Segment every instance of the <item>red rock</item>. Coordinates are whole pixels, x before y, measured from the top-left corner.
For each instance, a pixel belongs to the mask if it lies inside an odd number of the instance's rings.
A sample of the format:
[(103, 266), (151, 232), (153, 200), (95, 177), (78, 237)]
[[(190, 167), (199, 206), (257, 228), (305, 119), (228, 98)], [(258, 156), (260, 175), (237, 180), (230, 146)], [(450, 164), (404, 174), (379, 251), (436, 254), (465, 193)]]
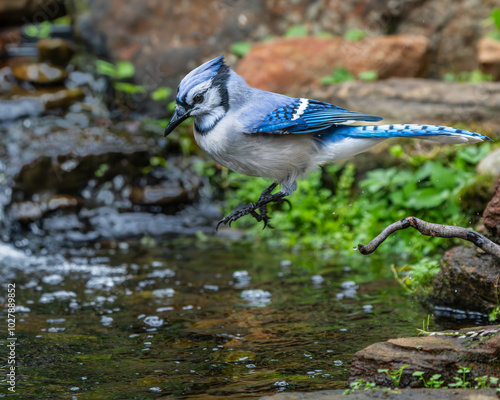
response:
[(429, 63), (429, 40), (422, 36), (400, 35), (392, 36), (377, 36), (353, 42), (345, 41), (340, 38), (326, 38), (308, 37), (279, 39), (254, 45), (249, 53), (239, 63), (237, 70), (245, 79), (252, 86), (271, 91), (299, 95), (304, 92), (304, 88), (316, 87), (320, 85), (321, 78), (331, 74), (336, 68), (344, 67), (352, 74), (356, 76), (361, 72), (372, 70), (376, 70), (380, 79), (392, 77), (420, 77), (426, 74)]
[(483, 222), (486, 228), (498, 236), (500, 236), (500, 178), (496, 183), (493, 196), (491, 200), (488, 204), (483, 214)]

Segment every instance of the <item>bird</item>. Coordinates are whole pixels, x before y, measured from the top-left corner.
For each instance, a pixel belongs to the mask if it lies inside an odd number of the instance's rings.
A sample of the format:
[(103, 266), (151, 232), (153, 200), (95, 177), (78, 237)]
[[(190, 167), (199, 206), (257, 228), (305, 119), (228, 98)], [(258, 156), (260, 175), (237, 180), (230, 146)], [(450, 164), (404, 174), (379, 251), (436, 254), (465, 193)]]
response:
[[(248, 214), (268, 226), (270, 218), (267, 212), (267, 204), (289, 202), (287, 198), (297, 189), (297, 179), (320, 166), (356, 155), (389, 138), (406, 137), (453, 144), (479, 142), (492, 139), (478, 133), (452, 127), (418, 124), (351, 125), (359, 121), (370, 122), (381, 121), (382, 117), (347, 110), (335, 105), (312, 99), (291, 97), (250, 87), (243, 78), (232, 70), (221, 55), (192, 70), (182, 79), (177, 89), (175, 110), (165, 129), (166, 138), (180, 123), (194, 117), (194, 137), (199, 146), (216, 162), (240, 174), (266, 178), (272, 181), (255, 202), (237, 209), (219, 221), (215, 230), (222, 224), (227, 225)], [(272, 193), (279, 184), (280, 191)]]

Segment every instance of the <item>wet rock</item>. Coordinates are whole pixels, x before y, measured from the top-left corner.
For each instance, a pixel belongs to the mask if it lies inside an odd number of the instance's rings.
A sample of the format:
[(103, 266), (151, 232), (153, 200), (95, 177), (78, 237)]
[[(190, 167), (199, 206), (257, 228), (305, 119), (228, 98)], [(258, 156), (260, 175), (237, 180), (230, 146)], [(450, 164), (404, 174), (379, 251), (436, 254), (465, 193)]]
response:
[(76, 87), (71, 89), (59, 88), (45, 88), (34, 91), (26, 91), (16, 88), (15, 93), (12, 97), (14, 99), (27, 99), (25, 98), (36, 100), (42, 103), (45, 109), (62, 108), (66, 109), (76, 102), (81, 100), (86, 96), (81, 88)]
[(0, 122), (7, 121), (13, 121), (22, 118), (31, 117), (35, 117), (41, 115), (45, 110), (44, 103), (36, 99), (22, 99), (20, 100), (0, 100)]
[(498, 305), (498, 282), (500, 275), (500, 260), (488, 254), (483, 253), (473, 247), (458, 246), (446, 252), (443, 257), (442, 268), (434, 280), (428, 300), (434, 305), (478, 312), (488, 313)]
[(27, 201), (12, 204), (9, 210), (9, 215), (11, 219), (25, 223), (34, 221), (39, 220), (42, 216), (42, 210), (41, 205), (35, 202)]
[(6, 24), (35, 23), (57, 18), (66, 14), (65, 4), (64, 0), (39, 0), (33, 1), (29, 0), (9, 1), (0, 1), (0, 21), (2, 25)]
[(193, 233), (202, 230), (213, 230), (206, 226), (206, 220), (194, 214), (190, 217), (179, 215), (173, 215), (155, 214), (143, 212), (129, 212), (121, 213), (114, 209), (109, 207), (101, 207), (93, 212), (94, 214), (89, 220), (94, 230), (100, 234), (103, 238), (118, 239), (138, 237), (146, 235), (153, 236), (160, 236), (168, 234)]
[(319, 86), (321, 79), (331, 74), (336, 68), (344, 67), (355, 76), (362, 72), (374, 70), (380, 79), (392, 77), (416, 77), (425, 76), (429, 62), (428, 54), (429, 50), (429, 40), (422, 36), (396, 35), (371, 37), (356, 42), (346, 41), (340, 38), (323, 38), (311, 37), (280, 39), (269, 42), (255, 44), (247, 55), (240, 61), (237, 70), (246, 80), (249, 85), (260, 89), (299, 96), (306, 88)]
[(480, 64), (480, 69), (484, 72), (492, 75), (496, 81), (500, 79), (500, 41), (489, 37), (486, 37), (479, 40), (478, 45), (478, 60)]
[(61, 82), (68, 77), (66, 70), (58, 66), (46, 63), (25, 63), (14, 65), (12, 68), (15, 78), (21, 81), (25, 81), (40, 84), (52, 84)]
[(327, 101), (348, 109), (362, 111), (381, 116), (390, 121), (407, 123), (418, 122), (434, 123), (471, 122), (484, 121), (485, 125), (497, 126), (500, 122), (500, 113), (498, 113), (498, 104), (500, 104), (500, 83), (496, 82), (470, 83), (445, 82), (426, 79), (411, 79), (394, 78), (386, 80), (371, 82), (347, 82), (342, 84), (319, 88), (308, 93), (309, 97)]
[(495, 176), (500, 176), (500, 148), (497, 148), (487, 155), (484, 159), (480, 161), (475, 170), (480, 174), (487, 174)]
[(493, 196), (491, 200), (488, 204), (483, 214), (483, 220), (484, 226), (488, 229), (494, 234), (500, 237), (500, 177), (495, 186)]
[(375, 390), (357, 390), (347, 396), (343, 394), (345, 390), (326, 390), (314, 392), (291, 392), (281, 393), (274, 395), (261, 397), (260, 400), (351, 400), (369, 400), (373, 399), (402, 400), (494, 400), (498, 398), (495, 389), (482, 389), (478, 390), (462, 389), (449, 389), (445, 390), (435, 389), (406, 389), (394, 391), (385, 391), (379, 389)]
[(402, 365), (410, 365), (403, 370), (400, 382), (400, 387), (422, 387), (423, 383), (411, 374), (416, 371), (423, 371), (426, 378), (436, 374), (441, 374), (441, 378), (446, 384), (454, 382), (453, 377), (458, 376), (457, 371), (460, 366), (466, 366), (472, 369), (466, 377), (468, 381), (474, 382), (474, 378), (486, 375), (496, 377), (500, 375), (500, 367), (496, 361), (500, 353), (500, 340), (499, 329), (497, 325), (491, 326), (468, 328), (453, 332), (437, 332), (433, 335), (416, 337), (392, 339), (371, 345), (355, 354), (352, 361), (349, 380), (363, 379), (384, 386), (392, 386), (392, 380), (384, 373), (379, 373), (378, 369), (398, 370)]
[(46, 206), (47, 210), (52, 211), (63, 209), (73, 208), (81, 203), (81, 199), (73, 196), (65, 195), (54, 195), (47, 199)]
[(186, 202), (188, 199), (188, 192), (183, 188), (179, 186), (167, 185), (159, 185), (155, 186), (133, 187), (130, 196), (130, 200), (135, 204), (145, 205), (164, 204), (176, 204)]
[(67, 65), (73, 56), (75, 52), (73, 45), (69, 42), (63, 39), (59, 38), (46, 38), (39, 41), (37, 45), (39, 51), (40, 59), (54, 64), (63, 66)]

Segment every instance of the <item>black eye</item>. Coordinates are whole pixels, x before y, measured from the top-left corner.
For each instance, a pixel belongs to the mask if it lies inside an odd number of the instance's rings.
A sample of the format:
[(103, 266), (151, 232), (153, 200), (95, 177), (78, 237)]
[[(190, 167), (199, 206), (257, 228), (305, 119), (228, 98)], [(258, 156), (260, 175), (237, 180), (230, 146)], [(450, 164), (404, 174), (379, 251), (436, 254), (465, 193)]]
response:
[(196, 94), (193, 98), (193, 101), (195, 104), (199, 104), (203, 102), (204, 98), (204, 95), (200, 93)]

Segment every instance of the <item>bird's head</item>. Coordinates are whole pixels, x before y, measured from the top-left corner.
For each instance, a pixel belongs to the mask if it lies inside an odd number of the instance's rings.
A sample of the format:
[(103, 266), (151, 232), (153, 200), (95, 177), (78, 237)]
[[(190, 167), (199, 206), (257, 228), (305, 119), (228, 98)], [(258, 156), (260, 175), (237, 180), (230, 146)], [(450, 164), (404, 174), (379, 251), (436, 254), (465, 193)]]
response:
[(230, 74), (230, 68), (225, 64), (223, 55), (216, 58), (201, 65), (186, 75), (179, 85), (176, 98), (176, 105), (174, 113), (165, 130), (165, 137), (169, 134), (183, 121), (191, 117), (207, 117), (208, 122), (217, 121), (227, 112), (229, 105), (229, 98), (227, 88), (227, 84)]

